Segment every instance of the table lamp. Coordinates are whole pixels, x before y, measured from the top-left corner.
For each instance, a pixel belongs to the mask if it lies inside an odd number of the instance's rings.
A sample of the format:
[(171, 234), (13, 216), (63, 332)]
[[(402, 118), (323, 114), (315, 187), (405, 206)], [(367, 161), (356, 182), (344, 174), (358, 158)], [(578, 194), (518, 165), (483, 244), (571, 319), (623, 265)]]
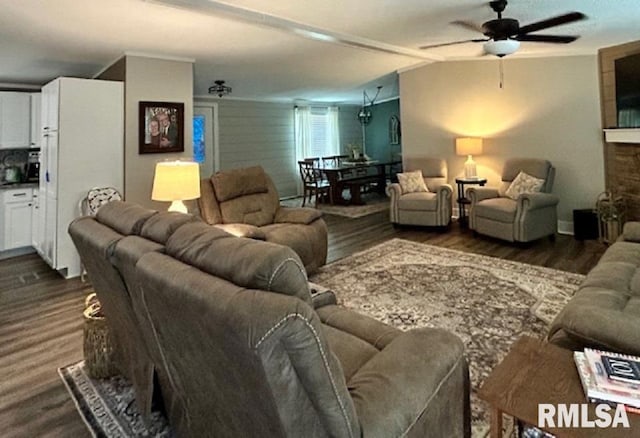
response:
[(197, 162), (181, 161), (173, 161), (161, 162), (156, 164), (151, 200), (159, 201), (172, 202), (167, 211), (175, 211), (187, 213), (187, 209), (183, 201), (188, 200), (196, 199), (200, 197), (200, 185), (199, 166)]
[(483, 146), (482, 138), (465, 137), (463, 138), (456, 138), (456, 155), (467, 155), (468, 157), (465, 163), (465, 178), (472, 179), (478, 178), (476, 170), (476, 165), (472, 158), (472, 155), (482, 154), (482, 144)]

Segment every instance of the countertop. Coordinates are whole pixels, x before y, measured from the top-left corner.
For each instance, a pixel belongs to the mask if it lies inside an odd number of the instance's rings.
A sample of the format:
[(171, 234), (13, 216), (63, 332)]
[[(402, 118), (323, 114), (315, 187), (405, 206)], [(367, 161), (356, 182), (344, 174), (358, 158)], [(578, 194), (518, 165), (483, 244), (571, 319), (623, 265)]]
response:
[(0, 184), (0, 190), (18, 189), (29, 188), (38, 188), (40, 183), (36, 182), (25, 182), (23, 183), (16, 183), (4, 184)]

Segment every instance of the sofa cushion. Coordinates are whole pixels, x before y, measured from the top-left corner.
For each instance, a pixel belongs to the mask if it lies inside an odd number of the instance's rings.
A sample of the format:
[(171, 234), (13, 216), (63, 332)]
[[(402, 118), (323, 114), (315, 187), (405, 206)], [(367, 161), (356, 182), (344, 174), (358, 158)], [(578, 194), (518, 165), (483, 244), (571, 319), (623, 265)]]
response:
[(112, 201), (102, 206), (98, 211), (96, 218), (98, 222), (109, 227), (123, 235), (139, 235), (143, 225), (150, 217), (158, 213), (157, 211), (144, 208), (136, 204), (123, 201)]
[(323, 325), (323, 333), (332, 351), (336, 355), (341, 365), (346, 382), (368, 361), (380, 351), (370, 344), (358, 337), (346, 332), (327, 325)]
[(268, 189), (265, 172), (261, 166), (247, 167), (249, 168), (227, 170), (215, 173), (211, 178), (217, 200), (222, 202), (246, 195), (261, 193), (266, 193)]
[(177, 212), (161, 212), (150, 217), (144, 224), (141, 229), (140, 236), (162, 245), (164, 245), (169, 238), (177, 228), (189, 222), (198, 221), (199, 219), (189, 214), (185, 214)]
[(167, 254), (187, 264), (194, 266), (203, 271), (224, 279), (242, 287), (270, 291), (295, 296), (310, 304), (312, 303), (305, 270), (300, 258), (289, 247), (251, 239), (239, 238), (201, 222), (196, 222), (183, 225), (168, 239), (166, 246)]
[(635, 221), (631, 221), (624, 224), (623, 232), (623, 236), (622, 236), (625, 241), (636, 242), (640, 242), (640, 222)]
[(286, 207), (280, 206), (276, 213), (274, 220), (274, 223), (289, 223), (308, 224), (322, 217), (322, 211), (314, 208), (306, 208), (302, 207), (298, 208)]
[(503, 198), (495, 198), (483, 200), (474, 206), (476, 216), (485, 218), (505, 223), (514, 223), (517, 204), (514, 200), (505, 197)]
[(258, 227), (252, 225), (240, 223), (233, 223), (229, 224), (217, 224), (213, 226), (237, 237), (242, 237), (260, 240), (266, 240), (266, 236), (263, 230)]
[(437, 194), (430, 192), (416, 192), (414, 193), (406, 193), (401, 196), (398, 201), (398, 208), (402, 210), (431, 211), (435, 211), (437, 208)]

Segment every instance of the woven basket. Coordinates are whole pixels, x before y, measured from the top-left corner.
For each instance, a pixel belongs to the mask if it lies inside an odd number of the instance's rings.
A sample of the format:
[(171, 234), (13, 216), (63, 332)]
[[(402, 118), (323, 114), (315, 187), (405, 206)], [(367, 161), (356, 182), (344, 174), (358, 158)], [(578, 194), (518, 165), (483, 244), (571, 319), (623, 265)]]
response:
[(95, 293), (88, 295), (85, 301), (85, 309), (83, 313), (84, 319), (84, 342), (83, 346), (86, 372), (89, 376), (95, 378), (107, 378), (112, 376), (118, 374), (114, 358), (114, 349), (113, 341), (108, 328), (106, 320), (102, 313), (100, 304), (96, 297)]

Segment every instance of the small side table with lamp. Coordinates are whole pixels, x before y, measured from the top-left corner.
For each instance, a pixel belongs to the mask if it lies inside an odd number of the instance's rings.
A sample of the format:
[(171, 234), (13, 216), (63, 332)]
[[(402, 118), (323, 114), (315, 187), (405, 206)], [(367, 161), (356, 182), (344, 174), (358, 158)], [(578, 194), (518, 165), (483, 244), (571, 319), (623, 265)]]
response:
[(457, 201), (459, 209), (459, 222), (462, 227), (467, 227), (466, 205), (470, 205), (470, 200), (465, 197), (465, 185), (476, 185), (483, 186), (487, 183), (487, 178), (478, 178), (477, 173), (476, 164), (473, 160), (473, 155), (477, 155), (482, 153), (483, 146), (483, 142), (482, 138), (474, 137), (461, 137), (455, 139), (456, 155), (467, 156), (464, 169), (464, 177), (456, 178), (457, 190)]

